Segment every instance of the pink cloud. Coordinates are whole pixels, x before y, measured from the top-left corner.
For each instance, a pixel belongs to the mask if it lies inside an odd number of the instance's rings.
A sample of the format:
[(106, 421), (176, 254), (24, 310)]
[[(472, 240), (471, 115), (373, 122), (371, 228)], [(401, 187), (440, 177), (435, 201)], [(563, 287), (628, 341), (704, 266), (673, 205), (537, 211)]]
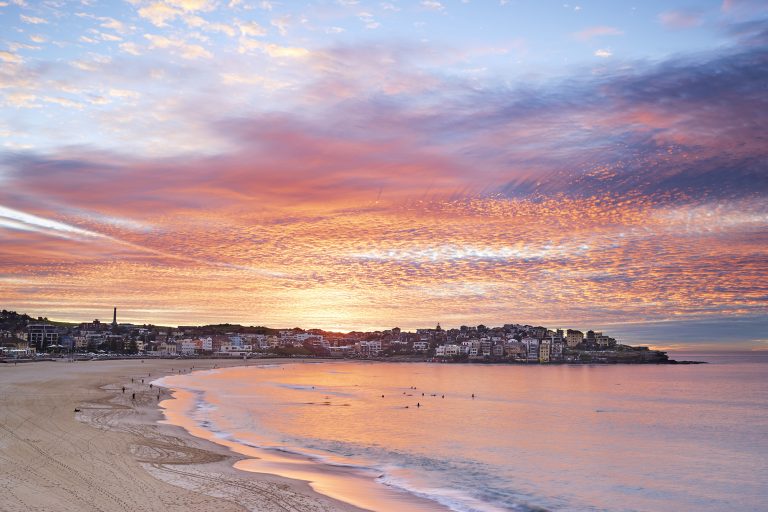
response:
[(764, 1), (760, 0), (723, 0), (721, 7), (721, 11), (727, 12), (742, 11), (746, 13), (758, 13), (768, 9)]
[(596, 37), (609, 36), (615, 36), (624, 35), (623, 31), (617, 28), (608, 26), (593, 26), (595, 27), (590, 27), (574, 34), (574, 38), (584, 41), (590, 40)]
[(695, 27), (701, 25), (703, 22), (703, 12), (696, 10), (671, 10), (663, 12), (658, 15), (659, 22), (666, 27), (674, 29), (682, 29)]

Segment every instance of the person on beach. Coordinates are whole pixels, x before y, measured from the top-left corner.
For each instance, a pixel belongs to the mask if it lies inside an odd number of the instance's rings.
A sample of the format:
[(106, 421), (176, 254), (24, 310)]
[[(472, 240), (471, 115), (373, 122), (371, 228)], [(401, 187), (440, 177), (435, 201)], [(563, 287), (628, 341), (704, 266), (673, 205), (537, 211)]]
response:
[(123, 386), (122, 388), (122, 392), (124, 395), (125, 391), (125, 386)]
[(132, 395), (132, 400), (135, 400), (135, 391)]

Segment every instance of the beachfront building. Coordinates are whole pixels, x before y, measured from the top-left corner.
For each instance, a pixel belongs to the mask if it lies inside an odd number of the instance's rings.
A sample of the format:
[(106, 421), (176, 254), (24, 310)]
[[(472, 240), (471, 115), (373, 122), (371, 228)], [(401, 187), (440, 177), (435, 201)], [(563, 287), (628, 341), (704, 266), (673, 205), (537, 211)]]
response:
[(176, 343), (172, 342), (161, 342), (157, 348), (157, 352), (161, 355), (175, 356), (177, 353), (177, 347)]
[(539, 357), (539, 339), (529, 336), (522, 339), (522, 343), (525, 345), (527, 354), (527, 361), (538, 361)]
[(459, 345), (453, 344), (448, 344), (450, 345), (445, 345), (445, 355), (449, 357), (458, 356), (461, 352), (461, 348)]
[(364, 341), (360, 341), (357, 347), (359, 352), (362, 356), (369, 357), (377, 357), (380, 353), (382, 349), (382, 345), (380, 340), (372, 340), (368, 341), (362, 340)]
[(602, 348), (606, 348), (610, 347), (615, 346), (616, 342), (615, 339), (603, 334), (602, 332), (595, 332), (595, 344)]
[(563, 353), (565, 344), (563, 340), (553, 336), (551, 341), (550, 352), (550, 361), (561, 361), (563, 357)]
[(513, 339), (510, 339), (506, 344), (504, 348), (505, 352), (509, 358), (514, 359), (522, 359), (526, 358), (527, 354), (527, 348), (524, 344)]
[(88, 348), (88, 337), (82, 334), (74, 337), (75, 341), (75, 345), (74, 347), (76, 351), (86, 351)]
[(211, 348), (212, 352), (220, 352), (221, 346), (228, 343), (228, 337), (224, 335), (219, 334), (215, 334), (211, 336), (212, 342)]
[(0, 349), (0, 353), (4, 357), (8, 357), (14, 359), (27, 358), (35, 356), (36, 352), (34, 347), (17, 348), (7, 347), (3, 347)]
[(438, 357), (453, 357), (459, 355), (461, 352), (461, 346), (454, 344), (447, 344), (443, 345), (439, 345), (436, 349), (435, 356)]
[(30, 347), (29, 343), (26, 339), (27, 333), (23, 332), (0, 331), (0, 353), (4, 356), (16, 358), (23, 357), (27, 357), (34, 354), (35, 350), (34, 347)]
[(251, 345), (242, 345), (226, 344), (222, 345), (220, 350), (217, 354), (230, 357), (242, 357), (251, 353), (252, 347)]
[(308, 350), (313, 354), (318, 355), (330, 355), (330, 343), (321, 336), (310, 336), (305, 339), (303, 343), (303, 347)]
[(329, 355), (332, 357), (347, 357), (353, 352), (354, 346), (329, 346), (328, 349)]
[(579, 345), (583, 342), (584, 338), (584, 334), (580, 331), (576, 330), (568, 329), (566, 333), (566, 339), (565, 337), (566, 344), (570, 349)]
[(213, 351), (213, 338), (209, 336), (207, 337), (200, 338), (200, 350), (205, 353), (209, 353)]
[(268, 340), (271, 338), (264, 334), (256, 334), (251, 336), (251, 344), (256, 347), (262, 350), (269, 348), (270, 345)]
[(106, 334), (93, 332), (89, 332), (86, 336), (86, 341), (85, 343), (87, 350), (93, 351), (96, 350), (106, 342)]
[(316, 338), (322, 341), (323, 340), (323, 336), (319, 334), (314, 334), (306, 332), (295, 333), (294, 338), (295, 340), (302, 343), (312, 338)]
[(195, 340), (187, 339), (180, 341), (179, 351), (181, 355), (188, 356), (195, 355), (198, 348), (198, 345)]
[(102, 337), (103, 341), (99, 348), (108, 352), (120, 353), (129, 351), (130, 345), (127, 337), (119, 334), (107, 334)]
[(42, 351), (49, 346), (58, 344), (59, 334), (58, 328), (52, 324), (42, 323), (36, 323), (27, 325), (27, 339), (30, 345), (34, 346), (38, 351)]
[(546, 363), (550, 361), (551, 347), (551, 340), (542, 340), (539, 347), (539, 362)]

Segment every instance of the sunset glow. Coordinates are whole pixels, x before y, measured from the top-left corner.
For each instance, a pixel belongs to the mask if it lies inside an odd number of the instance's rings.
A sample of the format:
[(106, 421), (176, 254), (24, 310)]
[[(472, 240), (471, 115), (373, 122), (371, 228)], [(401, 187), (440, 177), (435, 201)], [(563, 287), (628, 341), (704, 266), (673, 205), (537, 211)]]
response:
[(0, 1), (0, 301), (5, 308), (72, 322), (108, 317), (117, 305), (121, 321), (172, 325), (228, 322), (258, 325), (349, 330), (521, 322), (552, 327), (604, 328), (627, 341), (661, 346), (768, 349), (768, 10), (765, 3), (740, 0), (695, 2), (698, 9), (672, 8), (668, 2), (613, 2), (347, 1), (294, 2), (185, 0), (109, 2)]

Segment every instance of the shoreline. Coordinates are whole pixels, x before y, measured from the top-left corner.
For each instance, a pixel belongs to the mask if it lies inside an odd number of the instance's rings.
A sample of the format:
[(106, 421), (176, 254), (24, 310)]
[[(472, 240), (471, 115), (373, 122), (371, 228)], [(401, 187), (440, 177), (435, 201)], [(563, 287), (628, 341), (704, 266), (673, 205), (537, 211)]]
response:
[[(450, 512), (450, 509), (433, 500), (377, 482), (380, 473), (371, 469), (341, 465), (318, 459), (304, 453), (258, 447), (235, 440), (220, 437), (214, 432), (199, 425), (191, 416), (197, 404), (195, 394), (172, 384), (161, 382), (159, 386), (171, 391), (172, 397), (161, 404), (165, 423), (182, 429), (189, 435), (223, 447), (236, 459), (233, 466), (236, 470), (258, 475), (274, 476), (308, 484), (313, 491), (361, 511), (378, 511), (397, 510), (401, 512)], [(269, 366), (300, 363), (295, 358), (264, 363)], [(260, 364), (248, 365), (234, 365), (227, 368), (259, 368)], [(157, 380), (164, 381), (175, 376), (171, 375)]]
[[(217, 444), (195, 437), (180, 427), (158, 422), (164, 417), (158, 402), (171, 398), (169, 393), (150, 384), (152, 380), (175, 373), (181, 363), (189, 367), (190, 360), (148, 360), (53, 362), (31, 365), (1, 365), (0, 374), (0, 485), (6, 511), (46, 510), (69, 511), (96, 510), (100, 511), (137, 510), (172, 512), (234, 511), (255, 510), (263, 511), (358, 512), (363, 510), (314, 491), (307, 482), (268, 474), (237, 470), (233, 465), (244, 458)], [(194, 360), (195, 369), (242, 366), (242, 361), (219, 360)]]

